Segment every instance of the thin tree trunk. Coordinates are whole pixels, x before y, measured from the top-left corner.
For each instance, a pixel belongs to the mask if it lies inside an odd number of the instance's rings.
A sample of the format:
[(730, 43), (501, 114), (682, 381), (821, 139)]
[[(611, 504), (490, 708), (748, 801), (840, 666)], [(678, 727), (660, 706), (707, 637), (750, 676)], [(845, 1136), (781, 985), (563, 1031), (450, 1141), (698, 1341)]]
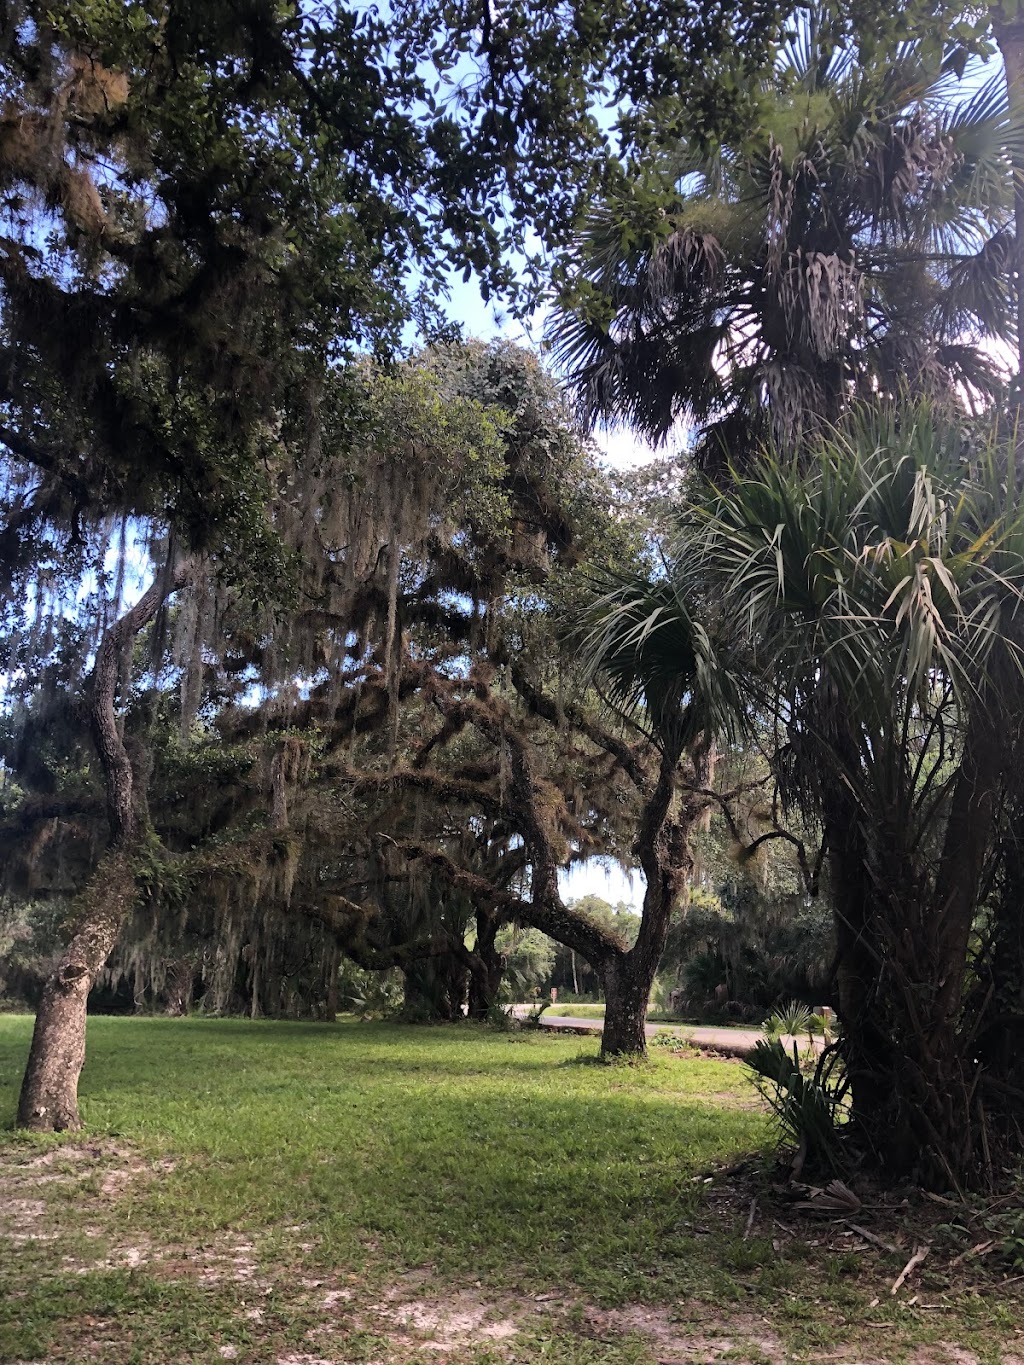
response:
[[(704, 798), (691, 797), (683, 801), (676, 818), (669, 818), (676, 791), (676, 772), (679, 760), (679, 751), (667, 747), (661, 758), (658, 781), (645, 802), (637, 844), (639, 858), (647, 882), (639, 935), (630, 951), (609, 956), (604, 969), (606, 1005), (602, 1044), (602, 1056), (632, 1055), (641, 1058), (646, 1057), (646, 1017), (651, 989), (664, 951), (673, 910), (686, 896), (692, 863), (688, 841), (691, 828), (704, 809)], [(706, 788), (710, 774), (710, 753), (697, 749), (694, 753), (693, 788)]]
[(78, 1082), (85, 1058), (87, 997), (137, 899), (133, 861), (141, 835), (132, 765), (118, 727), (115, 706), (121, 658), (141, 629), (152, 620), (165, 598), (185, 581), (189, 568), (183, 565), (153, 583), (137, 604), (108, 629), (101, 640), (91, 678), (90, 724), (105, 779), (110, 836), (107, 850), (75, 905), (73, 936), (43, 988), (19, 1102), (17, 1125), (39, 1131), (58, 1131), (81, 1127), (77, 1099)]
[(497, 1002), (505, 967), (505, 959), (496, 947), (496, 939), (500, 924), (498, 916), (481, 908), (476, 914), (477, 935), (475, 949), (470, 953), (467, 949), (466, 960), (470, 974), (469, 981), (468, 1016), (479, 1021), (486, 1021)]
[(340, 962), (340, 950), (336, 941), (331, 944), (329, 952), (329, 960), (328, 977), (324, 1017), (326, 1022), (335, 1022), (337, 1018), (339, 999), (338, 983)]

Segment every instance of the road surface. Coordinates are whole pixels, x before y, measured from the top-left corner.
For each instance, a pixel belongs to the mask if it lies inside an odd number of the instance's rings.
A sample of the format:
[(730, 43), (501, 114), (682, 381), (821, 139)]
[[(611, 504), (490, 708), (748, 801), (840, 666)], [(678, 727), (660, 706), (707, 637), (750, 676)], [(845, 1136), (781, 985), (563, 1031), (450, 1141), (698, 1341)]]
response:
[[(651, 1037), (660, 1032), (678, 1033), (685, 1041), (699, 1047), (705, 1047), (734, 1056), (746, 1056), (765, 1035), (762, 1030), (676, 1024), (647, 1024), (645, 1030), (646, 1036)], [(603, 1018), (579, 1018), (557, 1015), (552, 1007), (541, 1016), (541, 1025), (547, 1028), (601, 1033), (603, 1027)], [(519, 1018), (525, 1018), (533, 1007), (528, 1005), (513, 1006), (513, 1013)], [(806, 1046), (806, 1040), (802, 1040), (802, 1046)]]

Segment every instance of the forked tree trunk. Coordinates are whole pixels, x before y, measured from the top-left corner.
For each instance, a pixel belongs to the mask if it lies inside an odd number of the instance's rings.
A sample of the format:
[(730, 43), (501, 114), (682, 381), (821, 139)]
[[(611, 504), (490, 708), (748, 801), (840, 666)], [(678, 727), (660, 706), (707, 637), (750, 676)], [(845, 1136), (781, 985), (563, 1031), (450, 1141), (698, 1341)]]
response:
[(37, 1131), (59, 1131), (81, 1127), (77, 1100), (78, 1082), (85, 1058), (87, 998), (93, 983), (113, 949), (119, 933), (136, 903), (136, 883), (133, 864), (141, 833), (131, 763), (117, 724), (115, 709), (120, 659), (142, 628), (150, 622), (169, 593), (184, 582), (188, 571), (185, 565), (153, 583), (137, 604), (103, 634), (92, 674), (91, 725), (105, 780), (110, 837), (107, 850), (74, 906), (72, 937), (45, 985), (37, 1014), (17, 1115), (17, 1125)]
[(640, 934), (633, 949), (606, 958), (603, 973), (606, 1006), (601, 1048), (602, 1056), (646, 1056), (646, 1021), (650, 995), (664, 949), (673, 909), (686, 889), (684, 868), (677, 868), (660, 878), (660, 884), (649, 886), (646, 894)]
[[(639, 934), (631, 950), (607, 956), (603, 965), (606, 1006), (601, 1055), (646, 1057), (646, 1018), (651, 990), (664, 951), (673, 910), (687, 894), (692, 861), (689, 849), (689, 833), (706, 806), (703, 798), (695, 793), (683, 800), (674, 818), (670, 815), (676, 795), (676, 772), (680, 752), (667, 747), (662, 756), (658, 781), (645, 803), (637, 845), (638, 855), (647, 881)], [(694, 789), (706, 787), (710, 777), (711, 751), (697, 747), (692, 756)]]

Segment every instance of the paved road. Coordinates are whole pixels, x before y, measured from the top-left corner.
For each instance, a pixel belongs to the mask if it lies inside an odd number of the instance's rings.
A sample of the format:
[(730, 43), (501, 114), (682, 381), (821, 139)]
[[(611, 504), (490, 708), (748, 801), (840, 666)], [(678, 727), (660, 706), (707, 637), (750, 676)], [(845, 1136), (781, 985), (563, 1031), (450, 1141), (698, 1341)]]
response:
[[(660, 1032), (675, 1032), (696, 1046), (706, 1047), (731, 1055), (746, 1056), (764, 1035), (759, 1029), (741, 1029), (707, 1026), (648, 1024), (645, 1029), (646, 1036), (651, 1037)], [(603, 1018), (577, 1018), (553, 1014), (550, 1009), (541, 1016), (541, 1024), (546, 1028), (596, 1032), (601, 1032), (603, 1028)], [(524, 1017), (532, 1008), (528, 1005), (513, 1006), (513, 1012), (519, 1017)]]

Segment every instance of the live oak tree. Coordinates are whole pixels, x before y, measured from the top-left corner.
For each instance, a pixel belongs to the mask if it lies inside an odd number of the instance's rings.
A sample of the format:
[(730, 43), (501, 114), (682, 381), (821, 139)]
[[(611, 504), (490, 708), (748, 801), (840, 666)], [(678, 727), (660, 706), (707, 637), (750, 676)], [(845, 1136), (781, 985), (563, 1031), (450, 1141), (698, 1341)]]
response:
[[(409, 47), (394, 65), (394, 30), (367, 12), (266, 4), (133, 4), (125, 8), (81, 0), (57, 10), (33, 2), (5, 7), (0, 34), (5, 77), (0, 135), (0, 180), (4, 193), (0, 276), (4, 356), (2, 388), (5, 492), (1, 569), (8, 603), (33, 598), (43, 634), (11, 621), (23, 654), (47, 636), (46, 616), (77, 600), (76, 580), (95, 570), (111, 594), (82, 615), (86, 639), (69, 682), (87, 696), (96, 732), (111, 719), (118, 674), (105, 655), (124, 655), (133, 636), (205, 555), (216, 573), (273, 586), (285, 564), (266, 513), (281, 422), (302, 423), (315, 444), (319, 385), (352, 347), (391, 346), (408, 311), (402, 283), (412, 262), (435, 277), (453, 262), (501, 275), (500, 241), (489, 228), (495, 188), (465, 151), (480, 144), (479, 130), (428, 98), (418, 52)], [(44, 1006), (62, 1017), (53, 1027), (41, 1024), (21, 1118), (42, 1127), (73, 1124), (86, 988), (123, 916), (115, 912), (76, 946)], [(118, 586), (105, 573), (105, 535), (120, 521), (124, 548), (147, 541), (157, 558), (145, 611), (122, 611)], [(107, 734), (100, 741), (110, 783), (112, 858), (136, 843), (145, 823), (132, 818), (131, 768)], [(69, 1052), (58, 1083), (35, 1074), (63, 1036)], [(499, 196), (517, 197), (503, 178)]]
[[(440, 1015), (457, 1013), (467, 992), (472, 1013), (483, 1016), (494, 1001), (504, 965), (497, 935), (510, 921), (543, 929), (591, 962), (608, 994), (606, 1051), (643, 1051), (643, 1015), (669, 918), (685, 901), (690, 831), (711, 803), (709, 712), (657, 673), (664, 632), (655, 631), (640, 691), (657, 727), (648, 734), (603, 698), (578, 667), (579, 644), (563, 626), (593, 595), (590, 574), (637, 553), (640, 529), (610, 510), (610, 495), (536, 362), (511, 347), (445, 347), (391, 373), (365, 368), (322, 392), (323, 441), (280, 472), (272, 522), (296, 558), (301, 607), (280, 620), (198, 567), (164, 640), (182, 674), (177, 699), (138, 696), (124, 722), (132, 742), (150, 712), (146, 801), (158, 845), (145, 864), (143, 903), (118, 959), (141, 985), (192, 978), (185, 947), (212, 933), (227, 974), (206, 960), (204, 989), (211, 1007), (232, 1007), (241, 981), (252, 1012), (287, 1008), (280, 945), (285, 932), (305, 947), (324, 1010), (338, 951), (373, 969), (402, 968), (412, 997)], [(650, 885), (638, 942), (632, 945), (561, 901), (557, 869), (594, 853), (641, 861)], [(10, 809), (10, 846), (30, 862), (36, 834), (55, 806), (29, 801)], [(74, 819), (65, 819), (50, 841), (65, 863), (84, 842)], [(631, 691), (622, 663), (602, 653), (602, 675)], [(205, 928), (190, 903), (209, 908)]]
[[(289, 909), (297, 868), (291, 841), (302, 816), (312, 821), (310, 838), (323, 852), (300, 889), (316, 907), (329, 862), (347, 863), (346, 876), (379, 885), (350, 830), (338, 832), (339, 809), (300, 812), (290, 796), (314, 754), (363, 733), (394, 754), (410, 631), (425, 633), (449, 659), (477, 646), (488, 627), (486, 607), (511, 572), (530, 579), (546, 561), (546, 546), (568, 548), (570, 503), (587, 501), (577, 438), (551, 415), (558, 407), (551, 384), (513, 351), (469, 347), (435, 354), (430, 364), (388, 371), (363, 364), (330, 376), (321, 386), (319, 440), (311, 447), (303, 422), (281, 428), (268, 525), (294, 559), (297, 605), (285, 616), (196, 560), (183, 601), (134, 651), (135, 664), (149, 669), (135, 692), (127, 687), (130, 653), (121, 652), (122, 706), (117, 723), (142, 775), (135, 794), (146, 806), (147, 828), (159, 840), (136, 859), (143, 910), (125, 944), (127, 965), (141, 985), (147, 968), (153, 981), (181, 975), (202, 926), (182, 919), (190, 897), (212, 907), (213, 931), (249, 953), (253, 966), (252, 1009), (281, 1008), (272, 943), (283, 935), (280, 918), (261, 929), (260, 913)], [(47, 616), (38, 626), (56, 652), (19, 681), (25, 700), (15, 712), (4, 759), (20, 786), (7, 791), (8, 880), (19, 892), (64, 894), (87, 875), (98, 815), (94, 763), (75, 732), (72, 714), (53, 706), (60, 686), (89, 654), (89, 634), (80, 620)], [(412, 959), (407, 945), (367, 940), (357, 924), (343, 925), (331, 922), (349, 951), (382, 966)], [(234, 999), (236, 969), (207, 981), (208, 1004), (221, 1009)], [(288, 742), (289, 726), (307, 731), (305, 759)], [(331, 938), (324, 957), (314, 933), (308, 940), (325, 971), (337, 946)], [(239, 705), (259, 684), (263, 705)], [(37, 865), (42, 830), (48, 841), (44, 870)], [(570, 497), (554, 496), (557, 480), (573, 490)], [(409, 678), (423, 678), (423, 665), (413, 665)], [(70, 723), (54, 729), (55, 713)]]
[[(547, 583), (559, 567), (570, 572), (588, 543), (613, 551), (616, 531), (601, 500), (607, 498), (564, 414), (552, 385), (528, 358), (507, 348), (477, 348), (436, 353), (429, 362), (435, 378), (469, 399), (499, 401), (503, 412), (500, 463), (465, 460), (465, 439), (444, 459), (439, 412), (412, 433), (407, 420), (415, 376), (370, 386), (382, 414), (372, 421), (351, 490), (334, 510), (342, 516), (316, 577), (322, 599), (291, 625), (295, 646), (286, 668), (298, 658), (318, 661), (322, 675), (306, 701), (282, 692), (276, 719), (273, 704), (263, 706), (261, 720), (303, 732), (326, 753), (318, 765), (319, 798), (338, 787), (371, 804), (372, 822), (362, 841), (352, 831), (332, 849), (321, 828), (306, 842), (321, 870), (311, 877), (301, 867), (296, 882), (309, 913), (329, 916), (345, 949), (382, 966), (402, 965), (410, 982), (425, 971), (413, 961), (448, 956), (447, 1005), (460, 974), (469, 976), (472, 1012), (483, 1013), (493, 1001), (502, 970), (494, 939), (515, 897), (509, 888), (530, 873), (534, 847), (525, 848), (523, 829), (538, 795), (503, 783), (502, 701), (484, 680), (506, 665), (512, 620), (546, 613)], [(402, 510), (394, 504), (398, 463), (423, 474), (401, 486)], [(408, 865), (412, 846), (432, 849), (429, 867)], [(586, 856), (593, 838), (582, 835), (575, 856)], [(474, 947), (466, 947), (465, 926), (474, 919)], [(316, 532), (321, 553), (329, 541), (322, 524)], [(434, 717), (440, 729), (423, 747)], [(461, 674), (471, 665), (470, 693)], [(571, 780), (556, 769), (554, 783)]]

